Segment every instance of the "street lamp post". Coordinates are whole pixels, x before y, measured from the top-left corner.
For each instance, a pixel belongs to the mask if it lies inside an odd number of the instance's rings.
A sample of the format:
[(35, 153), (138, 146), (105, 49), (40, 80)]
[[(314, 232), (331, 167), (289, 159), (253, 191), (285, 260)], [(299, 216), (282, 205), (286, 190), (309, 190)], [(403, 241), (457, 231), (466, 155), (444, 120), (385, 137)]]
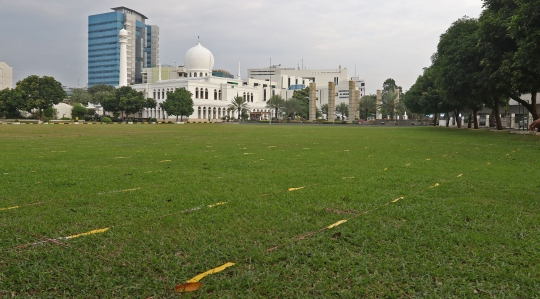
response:
[[(281, 64), (277, 65), (272, 65), (271, 59), (270, 57), (269, 75), (269, 91), (268, 100), (267, 98), (268, 102), (272, 96), (272, 89), (273, 89), (271, 81), (272, 73), (271, 74), (272, 68), (276, 68), (281, 66)], [(270, 113), (270, 120), (269, 124), (271, 125), (272, 119), (271, 121), (272, 115), (272, 113)], [(277, 119), (277, 110), (276, 112), (276, 121)]]

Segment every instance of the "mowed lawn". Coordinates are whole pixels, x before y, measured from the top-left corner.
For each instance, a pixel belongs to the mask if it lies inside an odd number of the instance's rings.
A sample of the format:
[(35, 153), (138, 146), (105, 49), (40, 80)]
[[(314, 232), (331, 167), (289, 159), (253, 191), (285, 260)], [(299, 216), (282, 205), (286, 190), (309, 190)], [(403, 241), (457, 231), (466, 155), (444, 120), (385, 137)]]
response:
[[(176, 125), (0, 125), (0, 298), (403, 298), (538, 298), (540, 289), (540, 137), (480, 131), (419, 127), (188, 124)], [(197, 275), (230, 262), (235, 265), (200, 279), (204, 287), (192, 293), (177, 293), (174, 288)]]

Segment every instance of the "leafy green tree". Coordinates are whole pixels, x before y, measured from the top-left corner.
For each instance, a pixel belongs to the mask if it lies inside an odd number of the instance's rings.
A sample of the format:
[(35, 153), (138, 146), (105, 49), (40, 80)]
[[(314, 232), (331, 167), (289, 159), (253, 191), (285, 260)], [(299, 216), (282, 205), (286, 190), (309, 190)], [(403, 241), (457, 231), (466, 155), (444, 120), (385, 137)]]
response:
[(51, 119), (56, 118), (57, 114), (57, 109), (51, 106), (46, 109), (45, 109), (43, 113), (46, 118)]
[[(168, 115), (176, 115), (176, 120), (178, 123), (178, 115), (183, 121), (183, 116), (187, 116), (191, 115), (195, 111), (193, 107), (194, 103), (192, 99), (192, 93), (184, 88), (179, 88), (172, 91), (167, 92), (167, 99), (163, 102), (160, 105), (164, 111), (166, 111)], [(147, 104), (150, 105), (152, 104), (149, 98)], [(150, 108), (149, 106), (146, 108)]]
[[(100, 85), (95, 85), (89, 88), (88, 89), (88, 93), (90, 94), (92, 103), (96, 104), (100, 103), (103, 107), (105, 105), (103, 104), (105, 100), (110, 94), (114, 94), (116, 89), (112, 86), (103, 84), (98, 84)], [(105, 111), (108, 110), (104, 108), (103, 111), (103, 115), (105, 115)], [(114, 110), (110, 110), (108, 111), (112, 111)]]
[(105, 110), (115, 113), (122, 111), (125, 113), (125, 116), (136, 113), (146, 106), (147, 102), (143, 95), (143, 93), (135, 91), (132, 87), (128, 86), (124, 86), (115, 90), (115, 92), (108, 95), (101, 103)]
[(279, 112), (282, 108), (284, 104), (285, 100), (279, 95), (274, 95), (267, 101), (266, 106), (267, 108), (274, 109), (276, 119), (278, 119), (278, 110)]
[(20, 112), (26, 110), (26, 102), (21, 91), (17, 89), (5, 89), (0, 91), (0, 114), (6, 115), (7, 117), (18, 118), (21, 116)]
[(309, 119), (309, 97), (310, 91), (309, 87), (305, 87), (304, 89), (299, 90), (295, 90), (291, 99), (295, 99), (301, 103), (302, 107), (301, 112), (300, 110), (299, 115), (308, 119)]
[(72, 112), (72, 118), (74, 119), (79, 118), (84, 118), (84, 116), (87, 112), (87, 108), (86, 108), (82, 105), (79, 103), (77, 103), (73, 105)]
[[(539, 115), (537, 109), (537, 93), (540, 89), (540, 83), (538, 79), (540, 72), (540, 43), (538, 43), (538, 37), (540, 33), (540, 13), (538, 9), (540, 3), (536, 0), (520, 1), (498, 0), (484, 0), (484, 10), (480, 18), (480, 38), (479, 45), (482, 49), (484, 56), (482, 64), (486, 69), (491, 83), (498, 91), (502, 91), (507, 96), (513, 99), (528, 109), (534, 119), (538, 119)], [(531, 103), (527, 102), (521, 99), (519, 95), (531, 93)]]
[(116, 92), (112, 92), (114, 93), (109, 93), (101, 100), (101, 104), (103, 108), (103, 115), (105, 115), (105, 111), (109, 111), (114, 113), (112, 114), (118, 114), (119, 116), (120, 106), (120, 99), (121, 98), (117, 97)]
[(304, 110), (305, 109), (304, 105), (302, 101), (296, 98), (291, 98), (288, 100), (284, 101), (283, 105), (280, 109), (280, 111), (292, 119), (296, 119), (296, 115), (300, 115)]
[(485, 96), (479, 83), (478, 77), (482, 71), (480, 64), (481, 58), (480, 54), (476, 46), (478, 42), (477, 34), (478, 26), (478, 20), (467, 17), (463, 17), (454, 22), (446, 32), (442, 34), (437, 49), (437, 57), (434, 63), (437, 72), (436, 81), (437, 85), (443, 96), (444, 100), (453, 110), (458, 127), (461, 127), (461, 120), (459, 116), (462, 112), (468, 109), (478, 111), (482, 106), (482, 97), (486, 97)]
[(349, 111), (349, 108), (347, 104), (342, 102), (337, 105), (336, 106), (335, 111), (341, 113), (342, 117), (342, 120), (344, 120), (344, 116), (348, 115)]
[(92, 98), (88, 91), (82, 88), (74, 88), (70, 97), (71, 102), (74, 103), (79, 103), (85, 105), (87, 105), (89, 101), (91, 101)]
[(65, 98), (66, 98), (66, 94), (62, 87), (61, 83), (55, 80), (53, 77), (47, 76), (40, 77), (36, 75), (32, 75), (16, 83), (16, 89), (21, 92), (26, 103), (27, 110), (36, 109), (38, 117), (42, 120), (44, 110), (53, 105), (57, 104)]
[(441, 104), (443, 100), (435, 84), (434, 73), (432, 67), (429, 68), (424, 68), (423, 75), (419, 76), (416, 81), (407, 92), (403, 95), (403, 102), (407, 109), (413, 113), (423, 114), (421, 115), (430, 114), (434, 114), (434, 124), (438, 123), (438, 117), (441, 111), (440, 103)]
[(360, 100), (358, 108), (357, 108), (360, 113), (360, 118), (362, 119), (363, 118), (367, 119), (367, 117), (376, 113), (376, 95), (365, 95)]
[(395, 92), (395, 89), (399, 89), (400, 91), (401, 92), (399, 94), (401, 99), (402, 91), (402, 87), (397, 85), (394, 79), (390, 78), (389, 78), (384, 81), (383, 86), (382, 93), (384, 94), (388, 92)]
[(248, 103), (246, 99), (243, 99), (245, 98), (241, 96), (237, 96), (233, 98), (228, 106), (228, 109), (229, 107), (231, 111), (237, 111), (239, 119), (242, 117), (242, 112), (246, 113), (249, 111), (248, 107)]
[[(157, 102), (156, 100), (151, 98), (148, 98), (147, 97), (146, 102), (145, 108), (149, 108), (153, 109), (157, 107)], [(191, 99), (191, 94), (190, 97)]]
[(518, 46), (517, 50), (514, 54), (513, 64), (514, 74), (513, 83), (521, 93), (531, 93), (531, 102), (530, 107), (534, 120), (538, 119), (539, 115), (537, 109), (537, 94), (540, 90), (540, 81), (538, 78), (540, 75), (540, 44), (539, 40), (540, 32), (540, 1), (536, 0), (520, 1), (513, 1), (519, 5), (513, 14), (513, 17), (509, 19), (508, 33)]
[(112, 86), (104, 84), (99, 84), (88, 88), (88, 93), (93, 96), (95, 94), (99, 92), (113, 92), (117, 89)]

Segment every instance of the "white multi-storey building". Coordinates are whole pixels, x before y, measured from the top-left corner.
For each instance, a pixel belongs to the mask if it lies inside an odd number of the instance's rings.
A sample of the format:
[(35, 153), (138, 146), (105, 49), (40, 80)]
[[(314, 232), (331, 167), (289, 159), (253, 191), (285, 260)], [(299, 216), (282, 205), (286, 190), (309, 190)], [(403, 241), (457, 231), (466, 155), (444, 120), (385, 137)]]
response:
[(12, 78), (12, 67), (6, 64), (8, 63), (2, 62), (0, 60), (0, 90), (13, 87)]

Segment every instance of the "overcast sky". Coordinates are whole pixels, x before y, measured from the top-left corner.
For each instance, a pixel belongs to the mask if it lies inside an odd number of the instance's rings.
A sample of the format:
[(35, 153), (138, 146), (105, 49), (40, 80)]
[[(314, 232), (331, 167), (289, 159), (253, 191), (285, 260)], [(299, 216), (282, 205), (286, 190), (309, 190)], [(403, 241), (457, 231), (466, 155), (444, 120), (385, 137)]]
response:
[(367, 93), (375, 93), (387, 77), (393, 79), (407, 91), (425, 67), (430, 65), (430, 56), (435, 52), (439, 37), (454, 21), (463, 16), (478, 17), (482, 9), (482, 0), (345, 0), (323, 1), (273, 0), (229, 1), (205, 0), (190, 1), (154, 0), (109, 1), (99, 0), (0, 0), (0, 51), (0, 60), (13, 67), (13, 84), (32, 74), (53, 76), (64, 85), (74, 87), (87, 85), (87, 28), (89, 15), (109, 12), (111, 7), (125, 6), (148, 16), (146, 23), (159, 26), (161, 60), (163, 64), (182, 65), (185, 52), (197, 43), (197, 36), (201, 36), (201, 44), (211, 51), (215, 58), (215, 68), (225, 69), (236, 75), (240, 60), (242, 76), (247, 75), (247, 68), (267, 67), (270, 63), (288, 67), (303, 66), (308, 69), (348, 68), (350, 76), (356, 75), (366, 80)]

